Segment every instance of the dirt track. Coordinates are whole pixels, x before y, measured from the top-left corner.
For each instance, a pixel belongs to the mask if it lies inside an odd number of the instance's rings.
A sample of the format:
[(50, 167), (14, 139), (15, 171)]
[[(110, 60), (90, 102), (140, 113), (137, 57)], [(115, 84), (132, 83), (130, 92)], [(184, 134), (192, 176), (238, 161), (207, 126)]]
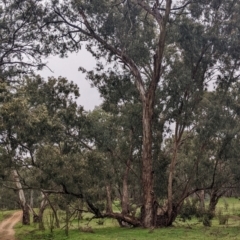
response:
[(15, 233), (13, 228), (15, 224), (19, 222), (21, 220), (22, 216), (22, 212), (21, 211), (17, 211), (19, 212), (16, 212), (11, 216), (0, 223), (0, 240), (15, 240), (14, 235)]

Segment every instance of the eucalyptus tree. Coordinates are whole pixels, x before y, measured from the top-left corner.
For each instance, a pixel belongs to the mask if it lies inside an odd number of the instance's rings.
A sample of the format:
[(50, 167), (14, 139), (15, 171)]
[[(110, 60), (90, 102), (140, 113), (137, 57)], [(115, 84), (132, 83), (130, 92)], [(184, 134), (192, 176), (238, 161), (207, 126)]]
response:
[[(5, 174), (7, 177), (3, 180), (12, 182), (11, 181), (15, 183), (15, 187), (19, 197), (19, 202), (21, 207), (23, 211), (23, 224), (29, 224), (30, 222), (29, 208), (25, 196), (20, 179), (18, 171), (17, 171), (22, 164), (24, 164), (22, 157), (26, 153), (24, 144), (32, 145), (33, 136), (32, 133), (32, 128), (34, 124), (40, 124), (41, 126), (42, 121), (40, 120), (43, 115), (40, 115), (38, 110), (30, 112), (27, 108), (27, 101), (20, 93), (20, 96), (11, 88), (4, 84), (3, 85), (5, 90), (1, 93), (3, 101), (1, 103), (1, 145), (5, 152), (8, 158), (1, 158), (2, 165), (6, 165), (6, 162), (8, 162), (8, 166), (5, 170)], [(26, 133), (27, 135), (23, 135)], [(11, 183), (11, 187), (13, 187)]]
[[(171, 164), (174, 164), (174, 168), (169, 170), (169, 177), (171, 173), (172, 175), (169, 182), (171, 189), (167, 191), (174, 194), (171, 195), (173, 213), (172, 214), (173, 219), (176, 217), (185, 199), (192, 194), (204, 190), (211, 193), (210, 208), (213, 211), (220, 197), (231, 189), (236, 187), (236, 182), (232, 173), (231, 166), (234, 161), (238, 163), (238, 154), (236, 150), (232, 154), (232, 151), (239, 133), (238, 118), (238, 114), (235, 109), (235, 105), (238, 101), (233, 95), (233, 91), (224, 87), (224, 89), (211, 92), (205, 92), (198, 103), (196, 111), (193, 108), (193, 113), (188, 113), (187, 118), (183, 119), (179, 117), (175, 127), (175, 133), (171, 142), (172, 147), (164, 150), (171, 153), (172, 157)], [(191, 120), (190, 125), (185, 125), (187, 120)], [(185, 107), (189, 103), (185, 102)]]
[[(118, 176), (123, 187), (121, 191), (119, 188), (119, 192), (123, 197), (122, 202), (125, 194), (127, 200), (127, 198), (129, 173), (136, 167), (137, 171), (137, 175), (139, 175), (139, 166), (136, 160), (134, 165), (133, 162), (133, 158), (138, 158), (141, 154), (142, 134), (141, 130), (142, 126), (141, 117), (141, 104), (139, 100), (139, 96), (129, 75), (125, 74), (120, 74), (116, 72), (111, 72), (111, 82), (105, 74), (88, 74), (87, 77), (98, 89), (103, 99), (102, 110), (97, 110), (103, 113), (99, 116), (99, 125), (98, 129), (102, 129), (103, 133), (98, 135), (98, 131), (92, 131), (93, 134), (96, 140), (96, 144), (100, 147), (102, 151), (109, 152), (116, 159), (115, 164), (119, 164), (117, 172), (123, 176)], [(103, 137), (99, 142), (99, 137), (106, 134), (103, 132), (108, 128), (111, 134), (107, 139)], [(101, 122), (101, 115), (106, 117), (107, 121)], [(128, 213), (126, 204), (122, 204), (125, 205), (123, 212)], [(96, 124), (98, 121), (96, 117), (92, 124)], [(101, 127), (102, 124), (106, 125), (105, 127)], [(118, 157), (119, 161), (116, 161)]]
[[(63, 127), (60, 121), (68, 121), (70, 129), (71, 127), (70, 123), (73, 118), (72, 114), (76, 114), (77, 106), (73, 99), (79, 95), (77, 86), (72, 83), (68, 83), (66, 79), (62, 78), (56, 79), (50, 77), (48, 82), (46, 82), (39, 76), (35, 77), (26, 77), (22, 85), (11, 87), (13, 86), (6, 86), (7, 91), (4, 97), (3, 95), (4, 100), (1, 105), (1, 136), (2, 144), (10, 144), (11, 149), (14, 150), (18, 147), (20, 147), (19, 155), (24, 151), (28, 151), (32, 159), (32, 165), (34, 165), (34, 152), (41, 143), (50, 139), (54, 139), (53, 133), (58, 134)], [(69, 114), (68, 118), (64, 114)]]
[[(184, 144), (188, 138), (194, 136), (201, 115), (199, 110), (203, 101), (204, 96), (208, 90), (208, 83), (220, 82), (227, 94), (230, 84), (239, 80), (239, 57), (234, 53), (240, 50), (232, 41), (238, 41), (238, 34), (232, 33), (226, 37), (234, 23), (233, 17), (238, 11), (238, 6), (236, 2), (232, 4), (220, 2), (210, 1), (203, 7), (201, 0), (198, 3), (190, 4), (188, 10), (189, 15), (180, 15), (174, 19), (178, 22), (171, 27), (167, 36), (167, 42), (169, 44), (165, 52), (165, 59), (167, 68), (163, 75), (163, 88), (165, 91), (165, 109), (168, 110), (162, 112), (166, 119), (173, 123), (174, 128), (173, 133), (174, 139), (171, 150), (171, 159), (168, 172), (168, 200), (166, 225), (171, 225), (176, 216), (181, 201), (188, 196), (190, 192), (187, 184), (182, 190), (181, 197), (175, 202), (177, 198), (177, 192), (173, 188), (176, 171), (176, 166), (179, 165), (178, 156), (180, 149)], [(200, 128), (206, 129), (208, 124), (209, 118), (204, 123)], [(200, 17), (204, 21), (197, 21)], [(212, 129), (209, 133), (215, 134)], [(205, 136), (207, 141), (210, 136)], [(225, 104), (223, 97), (222, 102)], [(236, 7), (235, 12), (233, 7)]]
[(176, 167), (176, 171), (173, 184), (174, 194), (173, 198), (174, 206), (178, 209), (185, 197), (203, 190), (210, 195), (209, 213), (213, 214), (219, 198), (228, 192), (233, 190), (239, 184), (236, 180), (234, 171), (232, 171), (233, 167), (239, 164), (239, 152), (235, 147), (239, 137), (239, 130), (238, 122), (239, 114), (236, 108), (238, 104), (238, 82), (230, 85), (231, 90), (226, 93), (226, 88), (219, 88), (215, 91), (205, 93), (198, 109), (198, 113), (196, 119), (194, 131), (190, 132), (186, 130), (183, 134), (183, 140), (178, 152), (178, 163)]
[[(213, 213), (220, 197), (237, 189), (238, 183), (236, 176), (236, 172), (234, 170), (234, 166), (239, 166), (239, 151), (236, 145), (238, 142), (240, 130), (238, 122), (239, 122), (239, 82), (234, 82), (228, 85), (228, 91), (226, 94), (226, 89), (221, 85), (217, 87), (216, 94), (218, 97), (213, 97), (212, 102), (215, 104), (214, 107), (218, 113), (214, 112), (212, 108), (210, 111), (211, 118), (218, 122), (218, 128), (211, 140), (213, 149), (215, 153), (213, 156), (214, 168), (214, 173), (211, 187), (209, 191), (210, 193), (210, 198), (209, 211)], [(222, 99), (217, 103), (216, 99), (220, 97), (218, 96), (222, 96)]]
[[(2, 81), (9, 81), (13, 77), (20, 74), (24, 74), (32, 72), (33, 69), (41, 69), (45, 65), (42, 61), (42, 56), (46, 53), (49, 51), (40, 43), (40, 39), (42, 38), (41, 29), (39, 18), (41, 19), (41, 13), (38, 6), (41, 4), (36, 0), (26, 0), (22, 1), (8, 0), (9, 1), (1, 0), (0, 3), (0, 36), (1, 34), (0, 43), (0, 77)], [(14, 81), (20, 81), (16, 77)]]
[[(78, 135), (81, 128), (81, 122), (78, 118), (81, 116), (82, 110), (78, 108), (75, 100), (79, 95), (77, 86), (63, 78), (56, 79), (51, 78), (46, 82), (39, 76), (26, 77), (23, 84), (17, 87), (13, 87), (3, 84), (5, 89), (2, 93), (3, 100), (1, 104), (1, 145), (8, 158), (0, 158), (4, 165), (8, 165), (8, 169), (13, 173), (16, 185), (16, 189), (19, 193), (20, 201), (23, 205), (24, 217), (28, 215), (28, 204), (24, 195), (24, 188), (32, 188), (40, 190), (52, 190), (48, 188), (54, 185), (54, 181), (60, 193), (70, 193), (65, 188), (66, 183), (61, 179), (67, 179), (64, 170), (60, 166), (67, 166), (71, 156), (65, 157), (70, 152), (80, 153), (79, 146), (76, 140), (72, 141), (77, 137), (82, 141), (81, 137)], [(60, 153), (55, 166), (54, 156), (52, 160), (48, 158), (43, 161), (37, 157), (37, 153), (42, 149), (46, 148), (50, 145), (52, 152)], [(21, 174), (21, 172), (29, 172), (36, 176), (35, 180), (31, 178), (25, 178), (26, 174)], [(52, 165), (56, 167), (52, 169), (48, 167)], [(55, 175), (63, 176), (59, 179)], [(62, 169), (62, 173), (58, 171)], [(7, 180), (11, 180), (9, 176)], [(58, 149), (53, 151), (57, 147)], [(72, 157), (71, 159), (77, 159)]]
[[(173, 175), (177, 160), (177, 150), (181, 144), (183, 131), (191, 125), (194, 110), (198, 106), (206, 84), (211, 79), (215, 77), (216, 67), (223, 75), (226, 67), (238, 69), (239, 63), (238, 53), (239, 49), (238, 29), (233, 31), (237, 25), (239, 7), (237, 1), (232, 2), (214, 1), (182, 1), (174, 2), (170, 0), (162, 1), (145, 1), (141, 0), (111, 1), (73, 1), (67, 0), (63, 1), (53, 1), (45, 6), (49, 11), (43, 19), (49, 32), (46, 40), (47, 44), (52, 51), (63, 56), (69, 51), (80, 50), (82, 41), (86, 41), (86, 47), (100, 62), (102, 58), (113, 64), (115, 72), (123, 68), (130, 74), (138, 92), (142, 107), (142, 167), (141, 172), (143, 195), (141, 224), (145, 227), (154, 226), (157, 213), (154, 209), (155, 196), (154, 189), (153, 152), (152, 153), (153, 140), (152, 125), (157, 100), (161, 106), (161, 130), (164, 122), (168, 120), (176, 122), (176, 129), (175, 154), (172, 158), (168, 183), (168, 216), (167, 225), (171, 225), (174, 213), (172, 198), (173, 194), (172, 186), (173, 180)], [(105, 71), (103, 64), (99, 63), (96, 71)], [(111, 72), (106, 71), (106, 75), (111, 82)], [(156, 99), (156, 94), (158, 87), (160, 91), (160, 98)]]
[[(106, 185), (106, 190), (112, 188), (114, 195), (120, 197), (121, 207), (121, 213), (124, 215), (130, 215), (131, 211), (129, 207), (133, 204), (140, 204), (139, 200), (141, 199), (139, 182), (140, 180), (140, 166), (139, 161), (141, 149), (141, 134), (141, 130), (141, 123), (136, 125), (136, 120), (139, 119), (140, 108), (131, 104), (127, 103), (116, 108), (115, 104), (111, 103), (109, 107), (114, 108), (115, 114), (109, 111), (107, 112), (101, 109), (97, 109), (88, 115), (92, 122), (91, 133), (91, 138), (94, 142), (94, 146), (96, 147), (95, 152), (99, 152), (102, 157), (102, 166), (104, 166), (104, 170), (98, 172), (103, 179)], [(133, 137), (138, 134), (138, 138)], [(131, 194), (131, 201), (129, 195)]]
[(64, 52), (67, 50), (79, 49), (81, 40), (88, 40), (87, 48), (91, 53), (98, 58), (105, 57), (117, 67), (125, 65), (133, 77), (141, 99), (142, 105), (143, 137), (142, 166), (142, 179), (143, 197), (142, 220), (142, 225), (146, 227), (152, 226), (154, 217), (153, 206), (154, 196), (153, 191), (152, 136), (152, 130), (151, 125), (153, 113), (156, 88), (159, 82), (163, 70), (162, 65), (166, 34), (169, 17), (172, 7), (172, 0), (167, 0), (162, 2), (156, 1), (150, 3), (136, 0), (119, 2), (111, 1), (95, 1), (90, 3), (86, 1), (68, 1), (60, 2), (54, 1), (48, 6), (53, 11), (44, 19), (48, 23), (55, 23), (55, 33), (49, 37), (59, 39), (60, 35), (64, 40), (64, 44), (57, 46), (56, 51)]

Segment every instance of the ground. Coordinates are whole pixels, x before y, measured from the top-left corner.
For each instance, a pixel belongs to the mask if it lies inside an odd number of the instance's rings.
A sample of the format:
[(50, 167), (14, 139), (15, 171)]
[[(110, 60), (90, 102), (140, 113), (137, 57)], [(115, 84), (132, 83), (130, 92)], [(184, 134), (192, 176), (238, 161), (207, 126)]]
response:
[(22, 212), (20, 211), (18, 211), (6, 219), (1, 222), (0, 225), (0, 240), (15, 240), (14, 236), (15, 232), (13, 228), (17, 222), (18, 223), (21, 220), (22, 216)]

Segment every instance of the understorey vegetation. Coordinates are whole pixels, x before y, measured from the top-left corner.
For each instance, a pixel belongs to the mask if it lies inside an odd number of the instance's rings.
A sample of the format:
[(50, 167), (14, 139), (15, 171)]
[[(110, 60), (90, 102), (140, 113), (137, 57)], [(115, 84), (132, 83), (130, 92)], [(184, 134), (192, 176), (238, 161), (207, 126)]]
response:
[[(212, 217), (217, 216), (216, 207), (220, 198), (228, 196), (239, 196), (239, 172), (240, 168), (239, 153), (239, 100), (240, 32), (239, 28), (240, 6), (239, 1), (205, 1), (183, 0), (179, 1), (111, 0), (61, 0), (43, 1), (39, 0), (1, 1), (0, 10), (0, 104), (0, 199), (12, 199), (2, 201), (2, 208), (21, 208), (23, 212), (23, 224), (29, 225), (31, 213), (41, 229), (47, 228), (43, 213), (50, 208), (52, 213), (49, 223), (53, 228), (59, 228), (61, 220), (57, 211), (64, 211), (66, 235), (70, 227), (71, 218), (77, 214), (80, 219), (87, 212), (101, 224), (105, 218), (115, 219), (119, 226), (153, 228), (172, 226), (179, 215), (183, 221), (194, 216), (202, 219), (206, 226), (210, 226)], [(79, 86), (63, 77), (45, 79), (33, 72), (46, 66), (44, 59), (55, 54), (65, 58), (69, 53), (77, 51), (80, 59), (83, 45), (98, 60), (95, 68), (89, 71), (79, 66), (93, 87), (97, 88), (104, 102), (92, 111), (86, 111), (77, 100), (80, 95)], [(222, 223), (227, 221), (219, 214)]]
[[(38, 239), (58, 240), (67, 238), (72, 240), (79, 239), (92, 240), (96, 239), (105, 240), (117, 239), (121, 240), (126, 239), (136, 239), (141, 240), (152, 239), (157, 240), (161, 238), (172, 240), (176, 239), (176, 235), (180, 239), (199, 239), (201, 240), (208, 239), (212, 240), (218, 238), (225, 240), (234, 240), (238, 236), (240, 219), (240, 203), (238, 198), (225, 198), (221, 198), (216, 208), (217, 215), (210, 219), (207, 214), (199, 215), (191, 212), (191, 219), (187, 218), (177, 217), (174, 223), (174, 227), (166, 228), (152, 228), (148, 229), (136, 228), (126, 224), (124, 228), (119, 228), (119, 224), (117, 220), (112, 218), (96, 219), (93, 214), (87, 213), (82, 213), (81, 218), (76, 211), (70, 218), (67, 226), (65, 211), (63, 210), (57, 210), (61, 228), (55, 228), (55, 221), (52, 217), (52, 212), (48, 208), (44, 215), (44, 220), (46, 228), (45, 231), (40, 231), (36, 228), (36, 224), (32, 224), (29, 226), (23, 226), (19, 223), (15, 228), (16, 236), (19, 240)], [(114, 211), (117, 211), (117, 207), (121, 204), (116, 200), (113, 205)], [(199, 203), (195, 204), (196, 200), (192, 199), (198, 210)], [(205, 202), (206, 206), (209, 202), (206, 198)], [(73, 208), (70, 208), (72, 214)], [(65, 230), (68, 225), (68, 231)], [(226, 204), (229, 205), (226, 209)]]

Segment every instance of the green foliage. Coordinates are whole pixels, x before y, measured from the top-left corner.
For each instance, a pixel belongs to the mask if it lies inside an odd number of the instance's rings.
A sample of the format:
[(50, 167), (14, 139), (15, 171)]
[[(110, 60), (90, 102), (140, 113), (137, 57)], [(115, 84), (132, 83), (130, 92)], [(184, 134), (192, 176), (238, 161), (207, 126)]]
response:
[[(80, 93), (78, 87), (64, 78), (50, 78), (46, 82), (39, 76), (24, 77), (21, 84), (0, 84), (1, 115), (0, 124), (1, 143), (0, 156), (0, 174), (3, 179), (11, 180), (9, 173), (13, 169), (17, 169), (21, 175), (21, 182), (32, 188), (53, 190), (93, 202), (96, 208), (104, 211), (107, 185), (112, 187), (111, 197), (122, 198), (123, 176), (127, 175), (128, 190), (130, 197), (129, 204), (142, 205), (142, 186), (153, 185), (147, 181), (154, 180), (154, 198), (165, 198), (173, 193), (173, 205), (180, 206), (184, 198), (196, 189), (209, 189), (217, 195), (215, 199), (224, 194), (228, 186), (234, 187), (239, 178), (239, 85), (238, 80), (239, 76), (239, 1), (190, 1), (186, 6), (184, 0), (172, 5), (183, 4), (184, 8), (174, 6), (169, 19), (165, 10), (169, 1), (162, 1), (159, 6), (152, 6), (152, 1), (106, 1), (69, 0), (37, 1), (30, 1), (8, 1), (1, 5), (0, 28), (2, 38), (0, 56), (0, 78), (8, 77), (36, 65), (42, 67), (40, 56), (44, 54), (58, 54), (62, 57), (81, 48), (81, 42), (85, 40), (87, 49), (99, 61), (95, 71), (87, 71), (87, 77), (99, 91), (104, 100), (103, 105), (91, 112), (86, 113), (75, 102)], [(197, 203), (185, 203), (182, 210), (182, 218), (187, 219), (197, 213)], [(59, 208), (67, 210), (68, 203), (74, 203), (73, 198), (56, 198)], [(210, 217), (209, 213), (203, 213), (203, 223), (210, 226)], [(215, 83), (213, 92), (208, 91), (208, 84), (211, 80)], [(143, 134), (149, 132), (149, 141), (143, 142)], [(102, 57), (111, 65), (108, 70), (102, 62)], [(145, 183), (140, 179), (148, 172), (148, 177)], [(143, 110), (149, 111), (149, 118), (142, 115)], [(173, 180), (168, 182), (168, 173), (173, 174)], [(149, 167), (143, 169), (142, 164), (147, 162)], [(175, 132), (170, 131), (174, 124)], [(22, 61), (29, 58), (27, 64)]]
[(41, 69), (44, 65), (42, 62), (41, 58), (46, 52), (42, 44), (39, 43), (40, 39), (42, 38), (40, 34), (41, 31), (38, 27), (40, 26), (39, 17), (41, 17), (42, 12), (39, 9), (40, 6), (39, 1), (27, 1), (29, 0), (19, 1), (10, 0), (8, 1), (1, 1), (0, 12), (0, 35), (2, 36), (0, 42), (0, 75), (1, 81), (12, 81), (15, 76), (15, 81), (19, 81), (19, 75), (22, 74), (30, 73), (33, 68)]
[[(5, 187), (1, 186), (0, 189), (1, 202), (0, 203), (0, 212), (1, 210), (4, 215), (6, 213), (5, 210), (10, 210), (17, 209), (19, 208), (18, 199), (16, 195), (12, 190), (13, 189), (6, 189)], [(6, 175), (6, 170), (5, 173)]]
[[(123, 49), (135, 61), (142, 65), (146, 64), (149, 58), (149, 48), (151, 48), (155, 45), (152, 39), (155, 38), (154, 24), (150, 16), (146, 16), (142, 8), (130, 0), (128, 4), (120, 3), (115, 4), (108, 1), (92, 1), (90, 5), (88, 1), (72, 1), (65, 0), (64, 2), (54, 1), (48, 6), (49, 12), (45, 17), (44, 21), (53, 22), (53, 24), (57, 18), (63, 14), (66, 21), (61, 22), (53, 28), (55, 31), (48, 33), (48, 43), (50, 43), (52, 51), (59, 53), (63, 56), (69, 51), (73, 51), (80, 48), (80, 44), (77, 44), (83, 39), (88, 39), (87, 48), (97, 58), (103, 57), (114, 62), (112, 58), (112, 53), (110, 53), (96, 41), (90, 38), (80, 30), (78, 35), (71, 35), (72, 39), (65, 38), (65, 42), (59, 41), (59, 37), (70, 31), (71, 32), (84, 27), (84, 26), (77, 22), (82, 17), (78, 9), (83, 9), (87, 17), (91, 19), (89, 24), (95, 29), (99, 37), (115, 48)], [(68, 25), (67, 22), (73, 22), (75, 23), (72, 25)], [(95, 46), (98, 46), (98, 50), (95, 52)], [(56, 11), (51, 12), (52, 8)], [(50, 24), (48, 29), (51, 29)]]
[(179, 216), (183, 221), (190, 220), (191, 220), (191, 218), (195, 216), (198, 217), (201, 211), (199, 207), (199, 203), (197, 199), (190, 199), (192, 200), (185, 201), (181, 209)]
[[(236, 215), (232, 216), (229, 216), (228, 227), (219, 227), (219, 223), (218, 218), (212, 219), (212, 224), (211, 228), (207, 228), (198, 223), (195, 218), (186, 222), (182, 222), (176, 221), (173, 228), (162, 228), (153, 230), (150, 237), (148, 229), (138, 228), (120, 228), (117, 226), (117, 222), (110, 219), (104, 219), (104, 225), (98, 225), (99, 219), (94, 219), (89, 222), (90, 219), (93, 215), (84, 212), (83, 217), (84, 219), (79, 222), (76, 220), (71, 222), (70, 226), (71, 226), (68, 239), (74, 240), (79, 238), (88, 240), (89, 239), (129, 239), (153, 239), (159, 239), (159, 235), (170, 240), (176, 239), (176, 235), (180, 239), (184, 239), (188, 238), (195, 239), (213, 239), (220, 238), (225, 240), (235, 239), (239, 231), (239, 219)], [(33, 224), (30, 226), (23, 226), (19, 223), (15, 229), (19, 240), (38, 239), (46, 239), (51, 238), (56, 240), (65, 239), (64, 233), (63, 229), (53, 229), (52, 234), (49, 230), (41, 231), (36, 230), (36, 226)], [(238, 199), (230, 198), (220, 199), (217, 209), (224, 209), (224, 201), (228, 202), (230, 205), (235, 204), (236, 209), (239, 209), (239, 205), (240, 203)], [(86, 223), (89, 223), (89, 227), (95, 232), (92, 234), (88, 232), (79, 231), (79, 228), (86, 228)], [(64, 226), (64, 220), (65, 216), (63, 211), (60, 216), (62, 226)], [(45, 211), (45, 218), (48, 218), (49, 211)], [(4, 211), (3, 214), (8, 215), (10, 211)]]
[(202, 218), (203, 225), (206, 227), (211, 227), (212, 223), (209, 215), (208, 214), (204, 214)]
[[(0, 129), (2, 136), (2, 153), (0, 157), (1, 165), (4, 169), (0, 168), (2, 177), (6, 176), (5, 182), (11, 180), (10, 171), (15, 168), (20, 169), (22, 182), (23, 186), (30, 186), (36, 189), (44, 188), (49, 189), (53, 188), (54, 184), (65, 186), (71, 191), (76, 192), (76, 195), (81, 196), (82, 180), (79, 176), (80, 172), (76, 172), (75, 169), (80, 169), (83, 164), (79, 156), (81, 145), (78, 141), (81, 138), (79, 132), (85, 120), (85, 117), (81, 123), (82, 113), (82, 108), (77, 106), (75, 100), (79, 96), (78, 87), (74, 84), (61, 77), (57, 79), (51, 77), (46, 82), (39, 76), (25, 77), (22, 85), (17, 85), (14, 90), (10, 85), (3, 94), (5, 97), (0, 109), (2, 115)], [(32, 167), (28, 168), (22, 167), (25, 163)], [(12, 187), (11, 181), (6, 185)], [(72, 182), (76, 183), (73, 187)], [(35, 178), (31, 178), (34, 174)], [(72, 164), (69, 164), (70, 160)]]
[(2, 209), (0, 212), (0, 222), (4, 220), (5, 219), (9, 218), (14, 212), (14, 210), (7, 211)]
[(219, 223), (219, 225), (223, 225), (227, 224), (229, 219), (229, 215), (223, 215), (221, 211), (218, 211), (217, 216)]
[(104, 220), (98, 220), (97, 223), (99, 225), (103, 225), (104, 224)]

